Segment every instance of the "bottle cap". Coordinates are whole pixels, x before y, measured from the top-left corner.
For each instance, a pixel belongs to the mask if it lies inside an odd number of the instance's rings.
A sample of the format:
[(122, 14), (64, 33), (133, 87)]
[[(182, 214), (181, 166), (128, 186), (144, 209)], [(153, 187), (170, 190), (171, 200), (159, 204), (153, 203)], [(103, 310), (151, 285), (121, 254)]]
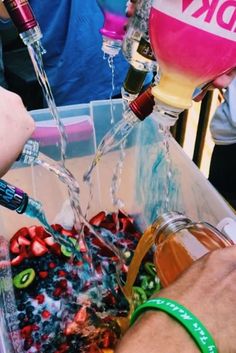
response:
[(129, 107), (138, 118), (142, 121), (147, 117), (153, 112), (153, 108), (155, 104), (155, 101), (153, 96), (151, 92), (151, 87), (149, 87), (149, 88), (138, 96), (129, 106)]
[(128, 93), (135, 94), (139, 93), (141, 90), (147, 74), (147, 72), (145, 71), (136, 70), (131, 64), (127, 74), (123, 85), (126, 92), (127, 91)]

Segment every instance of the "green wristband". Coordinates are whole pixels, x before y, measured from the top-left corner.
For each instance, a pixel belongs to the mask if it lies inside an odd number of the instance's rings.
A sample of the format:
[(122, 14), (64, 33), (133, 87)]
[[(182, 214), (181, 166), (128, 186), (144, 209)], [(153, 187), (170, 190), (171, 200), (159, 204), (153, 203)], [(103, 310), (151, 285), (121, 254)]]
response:
[(154, 298), (150, 299), (143, 304), (137, 307), (131, 317), (130, 324), (133, 325), (134, 323), (141, 314), (149, 310), (158, 310), (163, 311), (178, 321), (189, 333), (195, 341), (199, 348), (202, 353), (218, 353), (218, 350), (214, 341), (211, 335), (208, 331), (198, 319), (187, 309), (185, 307), (174, 301), (166, 298)]

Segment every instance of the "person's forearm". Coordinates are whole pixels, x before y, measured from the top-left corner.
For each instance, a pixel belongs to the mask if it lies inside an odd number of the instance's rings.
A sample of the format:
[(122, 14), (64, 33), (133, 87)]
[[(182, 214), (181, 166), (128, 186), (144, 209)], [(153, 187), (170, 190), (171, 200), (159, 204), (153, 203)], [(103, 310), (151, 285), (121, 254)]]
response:
[(177, 322), (176, 322), (166, 314), (161, 312), (149, 312), (143, 315), (142, 320), (129, 330), (121, 342), (115, 350), (115, 353), (187, 353), (199, 353), (199, 350), (196, 344), (184, 328)]
[(8, 19), (10, 18), (8, 13), (6, 9), (1, 0), (0, 1), (0, 19)]

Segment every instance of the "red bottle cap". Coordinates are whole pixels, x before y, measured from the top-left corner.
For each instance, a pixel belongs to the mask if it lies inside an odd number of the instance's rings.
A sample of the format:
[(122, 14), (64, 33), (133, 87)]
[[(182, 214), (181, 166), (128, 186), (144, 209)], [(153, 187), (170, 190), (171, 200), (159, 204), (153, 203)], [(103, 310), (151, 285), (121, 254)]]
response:
[(11, 18), (19, 33), (21, 33), (33, 28), (37, 26), (37, 22), (30, 6), (28, 0), (4, 0), (4, 4)]
[(130, 108), (137, 117), (142, 121), (147, 117), (153, 112), (153, 108), (155, 104), (154, 96), (152, 95), (151, 91), (152, 87), (150, 86), (147, 90), (140, 94), (129, 106)]

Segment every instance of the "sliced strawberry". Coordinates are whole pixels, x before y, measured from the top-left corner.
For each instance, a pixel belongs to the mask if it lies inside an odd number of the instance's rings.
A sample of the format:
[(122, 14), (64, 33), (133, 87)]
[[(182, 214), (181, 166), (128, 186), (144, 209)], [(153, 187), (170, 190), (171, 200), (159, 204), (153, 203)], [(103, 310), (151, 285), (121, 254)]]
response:
[(18, 238), (18, 241), (19, 245), (27, 246), (31, 244), (31, 241), (29, 240), (24, 236), (20, 235)]
[(20, 249), (19, 245), (18, 240), (17, 238), (13, 237), (10, 243), (10, 251), (15, 254), (19, 254), (20, 253)]
[(22, 254), (19, 255), (13, 259), (11, 261), (11, 265), (13, 266), (17, 266), (24, 260), (25, 256)]
[(106, 215), (107, 214), (103, 211), (97, 214), (97, 215), (90, 219), (89, 223), (92, 225), (97, 226), (99, 226), (101, 222), (105, 219)]
[(38, 239), (34, 239), (31, 245), (31, 250), (34, 256), (37, 256), (35, 257), (41, 256), (48, 252), (48, 250), (43, 241), (42, 240), (37, 238)]
[(54, 237), (46, 237), (45, 239), (44, 237), (44, 242), (50, 247), (54, 245), (55, 243), (54, 239), (52, 238)]
[(85, 322), (87, 318), (87, 312), (86, 307), (81, 307), (81, 308), (76, 314), (74, 317), (74, 321), (79, 324), (81, 324), (85, 323)]

